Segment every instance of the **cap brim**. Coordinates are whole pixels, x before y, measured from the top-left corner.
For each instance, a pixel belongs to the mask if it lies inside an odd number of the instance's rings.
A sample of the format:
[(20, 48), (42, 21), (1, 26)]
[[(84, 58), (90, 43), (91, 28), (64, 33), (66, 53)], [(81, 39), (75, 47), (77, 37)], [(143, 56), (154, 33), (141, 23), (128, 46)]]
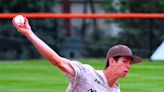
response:
[(140, 63), (142, 60), (142, 58), (138, 56), (134, 55), (130, 56), (133, 58), (132, 64)]
[[(140, 63), (142, 60), (142, 58), (138, 56), (134, 55), (115, 55), (118, 56), (125, 56), (130, 57), (134, 60), (132, 60), (132, 64)], [(113, 57), (115, 57), (114, 55)]]
[(138, 56), (134, 55), (118, 55), (121, 56), (127, 56), (132, 58), (133, 60), (132, 59), (132, 64), (140, 63), (142, 60), (142, 58)]

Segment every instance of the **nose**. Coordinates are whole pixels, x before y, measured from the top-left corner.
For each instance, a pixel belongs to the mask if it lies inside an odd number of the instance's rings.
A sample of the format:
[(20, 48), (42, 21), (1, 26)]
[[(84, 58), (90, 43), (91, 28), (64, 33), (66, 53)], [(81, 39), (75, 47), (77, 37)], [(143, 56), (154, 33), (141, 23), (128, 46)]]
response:
[(131, 63), (127, 63), (127, 68), (130, 69), (131, 67)]

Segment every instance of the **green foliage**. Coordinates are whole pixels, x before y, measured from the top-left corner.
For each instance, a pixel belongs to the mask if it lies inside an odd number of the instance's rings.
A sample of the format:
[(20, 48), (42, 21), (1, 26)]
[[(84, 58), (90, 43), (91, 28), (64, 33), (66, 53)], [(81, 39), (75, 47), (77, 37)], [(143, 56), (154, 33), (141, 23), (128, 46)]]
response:
[[(144, 49), (148, 51), (151, 46), (152, 49), (150, 50), (154, 51), (164, 39), (163, 36), (164, 32), (163, 30), (164, 28), (163, 23), (163, 19), (121, 19), (116, 21), (120, 24), (121, 24), (122, 27), (124, 31), (123, 31), (119, 34), (118, 41), (119, 42), (123, 44), (126, 44), (138, 49)], [(121, 7), (119, 11), (117, 11), (118, 13), (123, 12), (121, 13), (126, 13), (127, 11), (131, 13), (163, 13), (164, 11), (164, 1), (162, 0), (125, 0), (120, 0), (119, 4), (120, 4)], [(106, 11), (113, 11), (113, 9), (111, 9), (111, 7), (115, 8), (115, 11), (117, 6), (110, 6), (112, 2), (112, 0), (110, 0), (110, 4), (109, 5), (105, 4), (105, 6), (103, 6)], [(109, 0), (103, 0), (107, 2)], [(149, 44), (152, 43), (154, 44)], [(109, 8), (107, 8), (108, 6)], [(148, 53), (147, 54), (148, 56)]]
[(130, 8), (128, 8), (130, 11), (131, 12), (148, 13), (163, 13), (164, 12), (164, 8), (162, 7), (164, 4), (163, 0), (151, 0), (151, 2), (148, 0), (127, 0), (129, 3), (126, 5)]
[(0, 3), (0, 12), (17, 12), (15, 13), (22, 12), (50, 12), (54, 11), (51, 9), (54, 7), (55, 3), (57, 0), (1, 0)]
[(87, 45), (85, 48), (87, 52), (87, 57), (102, 57), (106, 56), (106, 54), (109, 48), (114, 45), (118, 43), (117, 39), (115, 38), (109, 37), (111, 38), (103, 38), (102, 40), (102, 38), (98, 40), (92, 41), (86, 43)]
[[(23, 58), (25, 59), (32, 58), (36, 58), (40, 57), (36, 50), (28, 40), (21, 34), (17, 32), (16, 31), (12, 24), (11, 19), (1, 19), (0, 22), (0, 28), (1, 26), (0, 33), (0, 38), (2, 46), (1, 44), (0, 49), (0, 59), (19, 59)], [(34, 12), (35, 13), (44, 12), (48, 13), (49, 12), (54, 12), (53, 8), (54, 8), (55, 5), (57, 0), (0, 0), (0, 12), (3, 13), (30, 13)], [(32, 27), (36, 34), (38, 34), (42, 37), (45, 38), (46, 42), (51, 46), (55, 43), (52, 42), (56, 42), (53, 40), (57, 40), (57, 33), (58, 27), (57, 29), (58, 20), (54, 19), (55, 20), (49, 19), (35, 19), (31, 20), (29, 19)], [(52, 46), (55, 48), (57, 47)], [(36, 30), (38, 31), (35, 31)], [(9, 52), (11, 53), (8, 53)], [(32, 53), (34, 54), (31, 54)]]
[(115, 9), (112, 5), (113, 0), (104, 0), (105, 2), (106, 3), (102, 5), (102, 7), (106, 12), (115, 11)]
[[(121, 21), (125, 29), (125, 33), (123, 34), (127, 33), (126, 29), (133, 31), (136, 29), (138, 29), (138, 31), (136, 31), (136, 34), (130, 36), (130, 37), (126, 35), (121, 34), (122, 38), (129, 39), (127, 38), (134, 39), (136, 40), (133, 40), (133, 45), (135, 45), (141, 48), (141, 49), (146, 48), (144, 49), (149, 48), (150, 39), (151, 41), (152, 39), (152, 43), (153, 43), (151, 47), (155, 49), (152, 50), (155, 50), (158, 45), (163, 41), (162, 36), (163, 33), (164, 35), (163, 29), (164, 27), (162, 26), (163, 22), (163, 20), (157, 19), (151, 19), (153, 20), (147, 19), (132, 19), (129, 21)], [(153, 0), (150, 2), (147, 0), (126, 0), (129, 2), (125, 5), (128, 6), (128, 10), (132, 13), (163, 13), (164, 11), (164, 10), (162, 6), (164, 5), (163, 0)], [(152, 34), (151, 35), (150, 30), (152, 30)], [(150, 38), (149, 36), (152, 36), (151, 39)], [(141, 42), (141, 38), (142, 36), (142, 40)], [(144, 42), (146, 43), (143, 43)], [(136, 43), (138, 44), (135, 44)]]

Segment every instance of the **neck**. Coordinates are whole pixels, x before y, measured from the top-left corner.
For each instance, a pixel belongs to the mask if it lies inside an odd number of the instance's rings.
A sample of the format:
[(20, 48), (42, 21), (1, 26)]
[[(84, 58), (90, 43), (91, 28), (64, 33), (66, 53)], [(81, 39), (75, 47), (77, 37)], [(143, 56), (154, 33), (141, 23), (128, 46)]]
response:
[(108, 67), (107, 69), (103, 71), (107, 79), (108, 83), (109, 86), (112, 87), (116, 87), (117, 85), (116, 80), (117, 82), (118, 76), (114, 73), (116, 72), (112, 70), (111, 67)]

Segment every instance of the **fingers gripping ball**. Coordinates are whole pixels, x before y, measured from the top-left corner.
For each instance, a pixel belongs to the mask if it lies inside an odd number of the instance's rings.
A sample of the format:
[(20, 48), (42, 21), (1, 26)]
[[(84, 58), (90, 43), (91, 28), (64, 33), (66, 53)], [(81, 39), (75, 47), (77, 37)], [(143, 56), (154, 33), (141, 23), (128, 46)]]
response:
[(14, 23), (19, 26), (23, 26), (25, 22), (25, 18), (21, 15), (18, 15), (14, 17)]

